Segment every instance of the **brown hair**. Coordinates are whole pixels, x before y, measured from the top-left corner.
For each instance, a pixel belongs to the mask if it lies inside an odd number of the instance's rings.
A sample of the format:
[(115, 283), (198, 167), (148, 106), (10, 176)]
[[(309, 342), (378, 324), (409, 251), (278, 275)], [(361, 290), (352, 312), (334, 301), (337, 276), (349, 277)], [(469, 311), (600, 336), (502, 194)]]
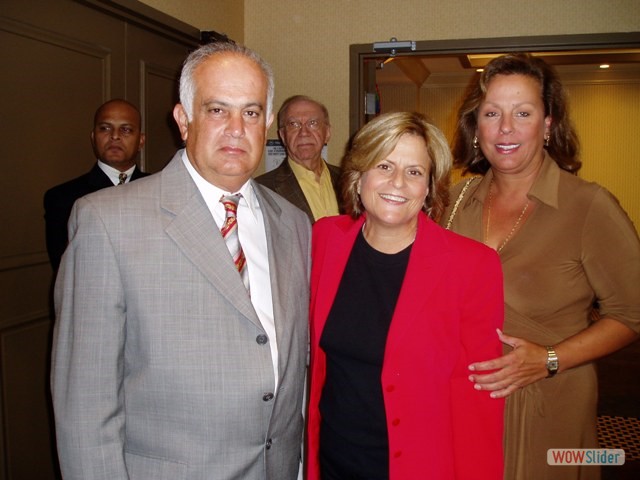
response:
[(357, 191), (357, 186), (363, 174), (374, 167), (378, 162), (393, 151), (401, 137), (406, 134), (416, 135), (425, 141), (431, 162), (428, 182), (429, 192), (424, 202), (423, 211), (435, 220), (439, 219), (448, 203), (449, 176), (452, 162), (450, 150), (444, 134), (420, 113), (398, 112), (380, 115), (368, 123), (355, 135), (343, 162), (343, 198), (346, 210), (352, 217), (357, 218), (365, 211)]
[(546, 116), (550, 116), (552, 120), (549, 132), (549, 139), (545, 147), (548, 153), (562, 169), (575, 174), (581, 167), (579, 156), (579, 143), (577, 135), (569, 117), (567, 96), (555, 69), (539, 58), (527, 53), (512, 53), (495, 58), (485, 67), (484, 71), (473, 79), (467, 90), (458, 113), (457, 127), (452, 146), (455, 167), (463, 168), (465, 173), (474, 173), (483, 174), (490, 169), (490, 165), (480, 148), (474, 148), (474, 138), (476, 134), (478, 108), (484, 99), (491, 80), (497, 75), (523, 75), (533, 78), (541, 84), (542, 98)]

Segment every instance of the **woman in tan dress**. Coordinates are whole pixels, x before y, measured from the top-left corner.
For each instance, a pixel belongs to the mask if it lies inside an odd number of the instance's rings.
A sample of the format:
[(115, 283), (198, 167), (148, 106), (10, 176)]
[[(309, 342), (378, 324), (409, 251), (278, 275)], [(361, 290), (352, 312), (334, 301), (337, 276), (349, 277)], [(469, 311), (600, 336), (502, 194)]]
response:
[(564, 91), (554, 70), (541, 60), (526, 54), (512, 54), (494, 59), (469, 89), (458, 114), (458, 127), (453, 149), (456, 165), (481, 176), (462, 181), (451, 190), (451, 203), (441, 220), (448, 228), (493, 247), (500, 255), (505, 281), (505, 333), (498, 333), (505, 347), (504, 356), (471, 365), (470, 379), (478, 390), (489, 390), (495, 398), (508, 397), (505, 415), (505, 480), (600, 479), (599, 466), (549, 466), (546, 451), (552, 448), (597, 448), (596, 424), (597, 380), (593, 360), (611, 353), (634, 341), (640, 328), (640, 243), (633, 225), (614, 197), (602, 187), (576, 177), (579, 167), (577, 137), (569, 121)]

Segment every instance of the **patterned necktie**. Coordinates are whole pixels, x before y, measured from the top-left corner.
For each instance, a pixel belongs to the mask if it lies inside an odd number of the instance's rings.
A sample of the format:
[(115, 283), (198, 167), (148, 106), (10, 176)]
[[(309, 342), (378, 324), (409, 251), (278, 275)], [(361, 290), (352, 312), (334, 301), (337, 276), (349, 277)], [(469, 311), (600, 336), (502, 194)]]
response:
[(119, 181), (118, 185), (120, 185), (124, 184), (127, 178), (127, 173), (122, 172), (120, 173), (119, 174)]
[(236, 194), (221, 197), (220, 201), (224, 206), (226, 215), (224, 224), (221, 229), (221, 232), (237, 269), (241, 276), (243, 283), (249, 292), (249, 279), (248, 270), (246, 264), (246, 259), (239, 240), (237, 217), (237, 207), (242, 194)]

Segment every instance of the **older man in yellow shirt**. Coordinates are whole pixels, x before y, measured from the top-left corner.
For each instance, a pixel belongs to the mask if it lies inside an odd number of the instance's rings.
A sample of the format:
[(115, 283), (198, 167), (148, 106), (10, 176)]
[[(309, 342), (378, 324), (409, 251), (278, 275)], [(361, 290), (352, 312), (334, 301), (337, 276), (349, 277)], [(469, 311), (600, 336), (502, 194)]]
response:
[(306, 213), (312, 223), (321, 217), (335, 215), (341, 212), (339, 187), (340, 169), (326, 162), (322, 157), (322, 149), (331, 137), (331, 127), (327, 108), (319, 102), (303, 95), (296, 95), (285, 100), (278, 113), (278, 134), (287, 151), (287, 157), (279, 167), (256, 178), (256, 181), (273, 190), (288, 200)]

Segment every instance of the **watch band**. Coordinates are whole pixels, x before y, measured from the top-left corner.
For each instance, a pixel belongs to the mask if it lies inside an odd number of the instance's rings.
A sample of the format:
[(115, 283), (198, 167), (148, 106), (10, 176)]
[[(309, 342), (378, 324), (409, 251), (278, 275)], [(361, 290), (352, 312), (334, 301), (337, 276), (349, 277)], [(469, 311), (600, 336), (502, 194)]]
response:
[(547, 359), (546, 366), (548, 373), (547, 378), (553, 377), (557, 373), (559, 366), (558, 356), (555, 351), (553, 346), (546, 346), (547, 352)]

